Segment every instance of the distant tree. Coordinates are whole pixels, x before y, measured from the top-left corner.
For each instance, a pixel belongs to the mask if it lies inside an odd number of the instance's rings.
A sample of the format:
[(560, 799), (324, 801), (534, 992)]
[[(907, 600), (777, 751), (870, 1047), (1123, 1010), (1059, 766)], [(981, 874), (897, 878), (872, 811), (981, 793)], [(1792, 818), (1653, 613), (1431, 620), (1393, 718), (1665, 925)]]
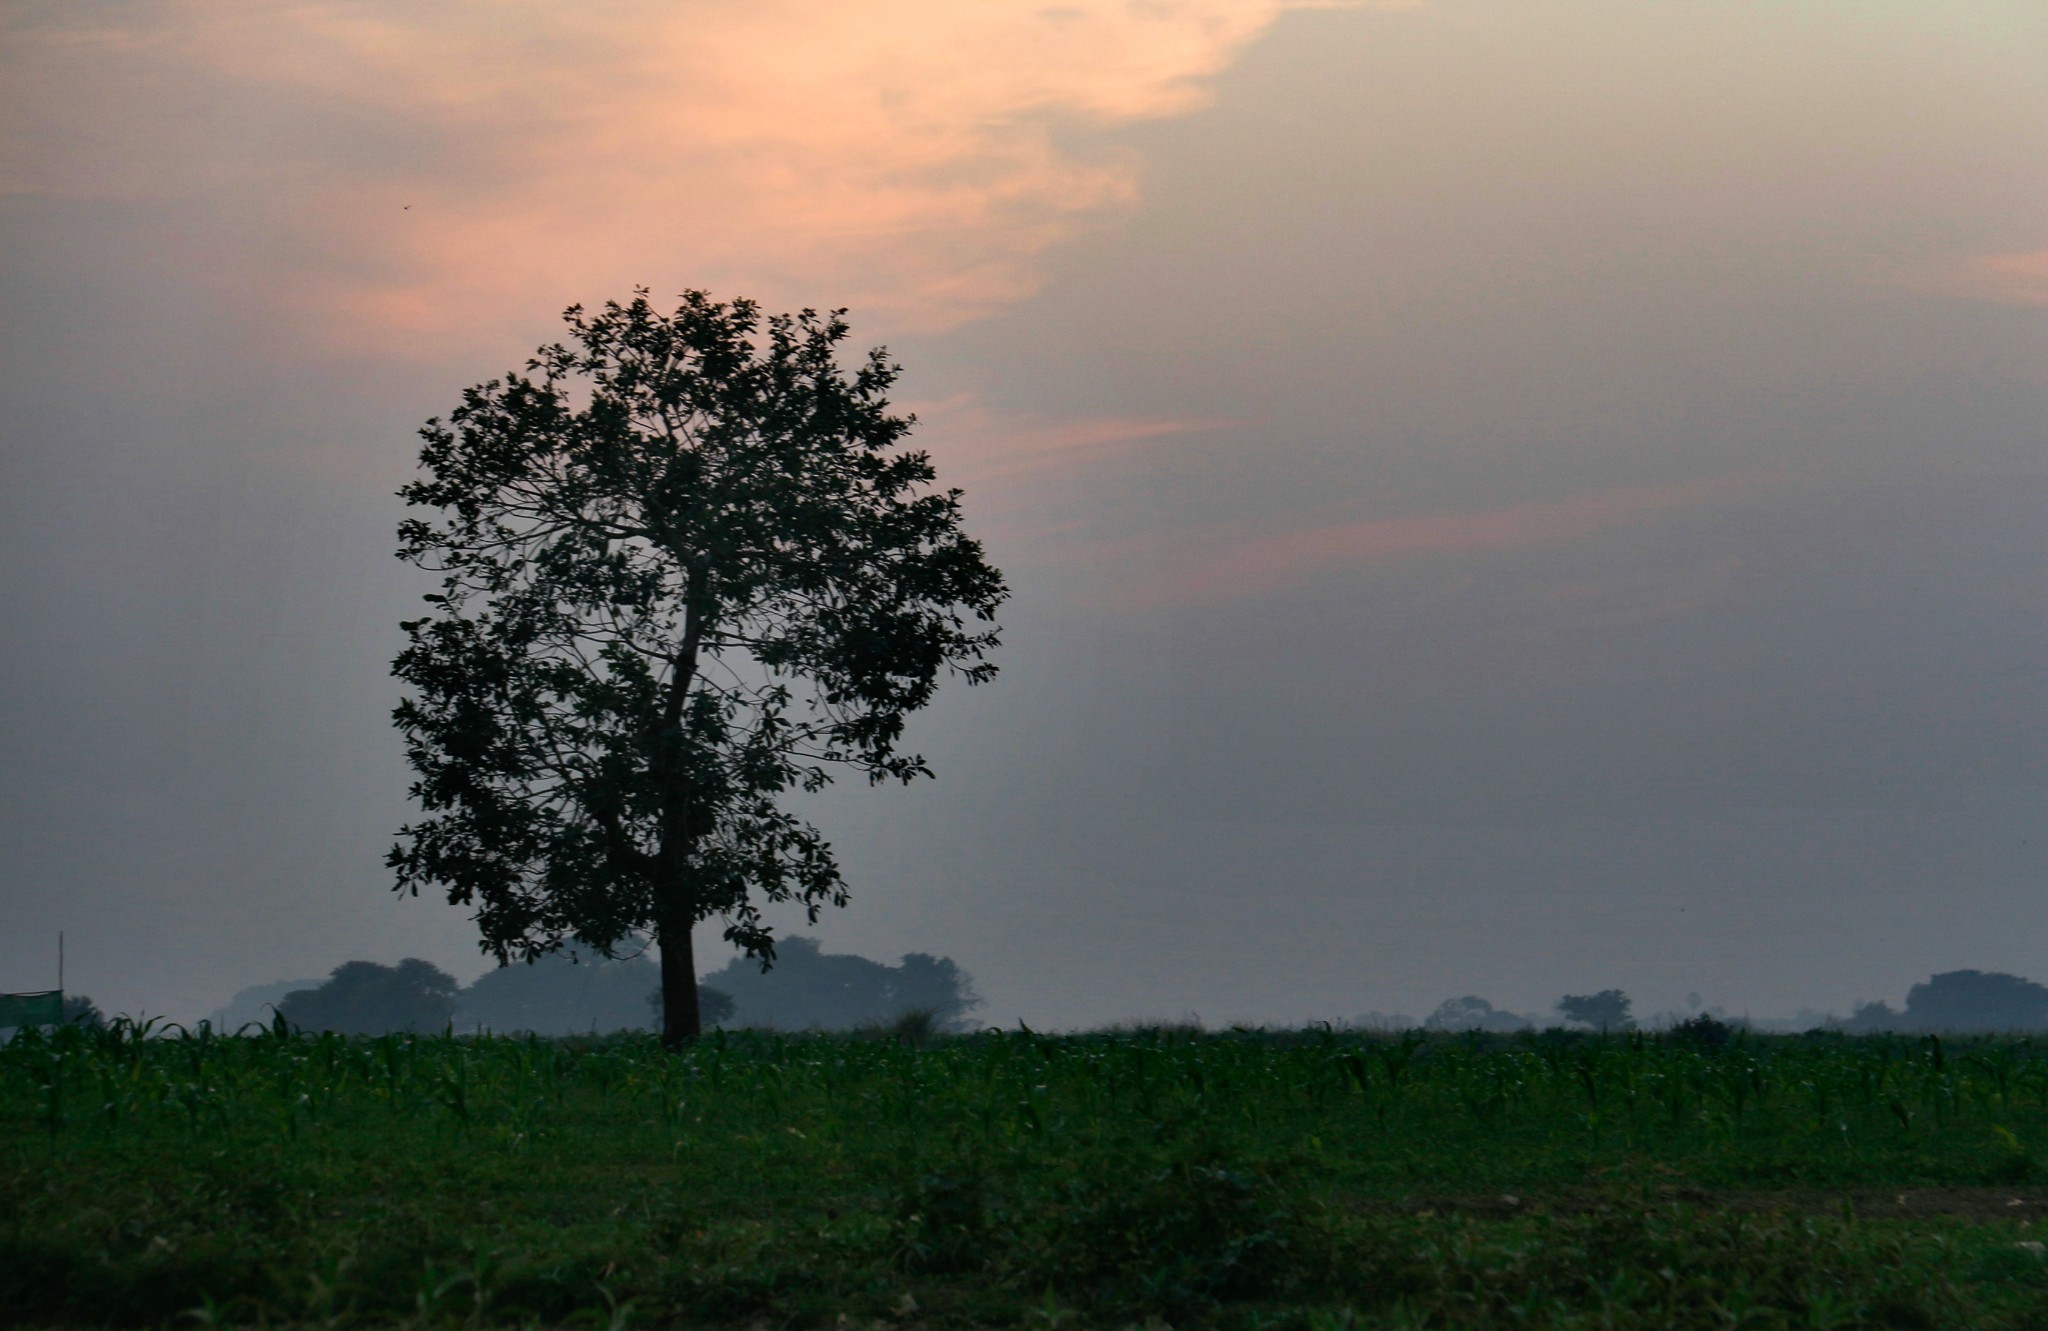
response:
[(1426, 1029), (1452, 1032), (1473, 1031), (1509, 1032), (1529, 1029), (1532, 1023), (1517, 1014), (1496, 1008), (1486, 999), (1468, 995), (1460, 998), (1444, 1000), (1423, 1024)]
[(932, 1012), (936, 1030), (959, 1030), (966, 1014), (980, 1004), (969, 975), (949, 959), (909, 953), (897, 968), (852, 954), (825, 954), (817, 940), (799, 936), (780, 940), (776, 967), (765, 974), (737, 959), (706, 979), (732, 995), (740, 1024), (790, 1030), (849, 1030), (864, 1026), (890, 1023), (912, 1011)]
[(903, 955), (891, 980), (891, 992), (888, 1001), (898, 1016), (908, 1013), (930, 1013), (934, 1030), (955, 1031), (965, 1026), (967, 1013), (983, 1004), (974, 988), (972, 977), (949, 958), (942, 958), (923, 953), (911, 953)]
[(923, 758), (899, 749), (907, 715), (926, 704), (947, 672), (977, 684), (993, 677), (994, 615), (1007, 590), (961, 527), (959, 491), (937, 491), (927, 454), (898, 449), (912, 425), (885, 398), (900, 369), (876, 349), (849, 375), (836, 360), (849, 328), (839, 314), (762, 317), (756, 304), (687, 293), (674, 314), (658, 314), (641, 291), (629, 304), (566, 312), (572, 345), (544, 346), (520, 373), (470, 389), (449, 419), (426, 424), (420, 478), (399, 494), (438, 515), (401, 524), (401, 557), (446, 575), (428, 616), (402, 625), (410, 641), (393, 666), (412, 694), (396, 711), (426, 818), (404, 829), (390, 856), (402, 892), (432, 886), (475, 910), (485, 947), (502, 961), (546, 953), (576, 934), (605, 949), (637, 930), (653, 930), (661, 954), (665, 1041), (685, 1042), (701, 1030), (692, 926), (722, 916), (726, 939), (765, 964), (776, 957), (761, 901), (797, 901), (811, 917), (847, 897), (825, 838), (779, 804), (793, 787), (816, 792), (847, 767), (875, 782), (928, 775)]
[(1896, 1030), (1901, 1027), (1902, 1021), (1900, 1014), (1882, 1001), (1855, 1004), (1850, 1017), (1840, 1023), (1840, 1029), (1852, 1033), (1872, 1033)]
[(1672, 1043), (1703, 1050), (1717, 1050), (1727, 1045), (1736, 1033), (1736, 1028), (1707, 1013), (1702, 1013), (1670, 1026), (1666, 1036)]
[(68, 1025), (80, 1025), (93, 1029), (103, 1028), (106, 1024), (105, 1016), (90, 997), (80, 994), (66, 994), (63, 999), (62, 1012), (63, 1022)]
[(645, 993), (660, 981), (657, 966), (643, 956), (610, 958), (589, 948), (572, 946), (525, 962), (515, 962), (487, 972), (458, 994), (456, 1017), (457, 1028), (554, 1035), (652, 1029), (656, 1021), (645, 1005)]
[(395, 967), (354, 960), (337, 967), (318, 988), (290, 993), (277, 1006), (277, 1011), (291, 1025), (305, 1029), (374, 1035), (400, 1031), (429, 1032), (443, 1029), (452, 1021), (459, 984), (453, 977), (422, 959), (405, 959)]
[(1921, 1030), (1988, 1031), (2027, 1030), (2048, 1026), (2048, 987), (2008, 973), (1986, 972), (1970, 969), (1937, 974), (1908, 990), (1903, 1024)]
[(248, 986), (237, 991), (226, 1005), (209, 1014), (208, 1020), (216, 1032), (233, 1033), (252, 1023), (268, 1026), (275, 1018), (277, 1004), (291, 993), (319, 987), (323, 982), (320, 977), (292, 980), (281, 980)]
[(1590, 995), (1566, 995), (1557, 1002), (1556, 1009), (1566, 1020), (1590, 1026), (1600, 1030), (1628, 1029), (1632, 1026), (1631, 999), (1620, 989), (1609, 989)]

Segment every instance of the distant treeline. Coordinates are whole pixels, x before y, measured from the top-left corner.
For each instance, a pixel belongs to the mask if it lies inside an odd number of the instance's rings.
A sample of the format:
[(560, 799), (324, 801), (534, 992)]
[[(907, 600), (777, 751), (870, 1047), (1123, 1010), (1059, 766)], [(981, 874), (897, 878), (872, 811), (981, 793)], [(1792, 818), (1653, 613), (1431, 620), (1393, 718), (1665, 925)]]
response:
[[(1909, 989), (1902, 1011), (1884, 1002), (1858, 1003), (1848, 1018), (1813, 1012), (1791, 1021), (1748, 1021), (1716, 1008), (1701, 1009), (1695, 994), (1691, 1012), (1660, 1014), (1641, 1023), (1653, 1029), (1743, 1027), (1775, 1031), (1830, 1029), (1851, 1033), (1997, 1033), (2048, 1030), (2048, 987), (2015, 975), (1971, 969), (1941, 973)], [(1350, 1023), (1362, 1028), (1508, 1032), (1553, 1027), (1618, 1030), (1634, 1029), (1639, 1025), (1628, 996), (1617, 988), (1586, 995), (1565, 995), (1549, 1014), (1519, 1013), (1500, 1008), (1473, 994), (1445, 1001), (1420, 1022), (1404, 1014), (1364, 1013)]]
[[(217, 1028), (230, 1032), (252, 1022), (268, 1024), (279, 1016), (297, 1028), (361, 1034), (453, 1030), (560, 1035), (656, 1029), (659, 968), (643, 954), (606, 957), (592, 949), (571, 947), (532, 961), (497, 968), (465, 986), (441, 968), (414, 957), (390, 966), (364, 961), (347, 961), (323, 980), (281, 981), (245, 988), (211, 1018)], [(781, 939), (772, 970), (740, 958), (708, 978), (699, 989), (705, 1025), (790, 1030), (848, 1030), (923, 1012), (936, 1030), (961, 1030), (970, 1011), (981, 1004), (969, 975), (950, 959), (912, 952), (892, 966), (854, 955), (826, 953), (813, 938)]]
[(1997, 1032), (2048, 1029), (2048, 987), (2011, 974), (1973, 970), (1940, 973), (1909, 989), (1903, 1011), (1896, 1011), (1884, 1002), (1860, 1003), (1840, 1027), (1848, 1031), (1903, 1031), (1907, 1032), (1970, 1031)]
[[(658, 969), (643, 956), (607, 959), (587, 951), (568, 951), (489, 972), (467, 987), (429, 963), (410, 958), (394, 967), (349, 961), (327, 977), (250, 986), (210, 1018), (217, 1029), (231, 1031), (250, 1022), (270, 1023), (279, 1012), (301, 1028), (376, 1033), (396, 1030), (530, 1032), (552, 1035), (654, 1029)], [(1659, 1013), (1639, 1021), (1628, 996), (1618, 988), (1561, 997), (1549, 1013), (1517, 1013), (1473, 995), (1446, 1000), (1425, 1018), (1369, 1011), (1342, 1023), (1356, 1029), (1509, 1032), (1556, 1027), (1596, 1030), (1671, 1029), (1783, 1032), (1829, 1029), (1850, 1033), (1969, 1033), (2048, 1032), (2048, 987), (2013, 974), (1966, 969), (1941, 973), (1911, 987), (1901, 1009), (1884, 1002), (1858, 1003), (1848, 1018), (1809, 1011), (1791, 1019), (1748, 1019), (1693, 1001), (1691, 1011)], [(812, 938), (783, 939), (771, 972), (738, 958), (706, 979), (701, 991), (706, 1027), (830, 1031), (886, 1023), (910, 1012), (929, 1013), (939, 1031), (964, 1029), (970, 1012), (981, 1005), (970, 976), (949, 959), (912, 952), (893, 967), (854, 955), (825, 953)], [(95, 1026), (103, 1019), (88, 997), (68, 996), (65, 1019)]]

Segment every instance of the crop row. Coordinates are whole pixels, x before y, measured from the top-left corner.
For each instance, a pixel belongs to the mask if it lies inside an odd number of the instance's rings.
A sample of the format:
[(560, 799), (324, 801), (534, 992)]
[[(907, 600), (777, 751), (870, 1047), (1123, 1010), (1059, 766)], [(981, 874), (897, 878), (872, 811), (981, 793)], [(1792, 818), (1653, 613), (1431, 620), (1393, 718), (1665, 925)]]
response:
[(2022, 1039), (1759, 1037), (1711, 1050), (1656, 1036), (1377, 1037), (1338, 1031), (1196, 1034), (1166, 1030), (1051, 1037), (1021, 1030), (941, 1040), (923, 1049), (886, 1039), (718, 1033), (679, 1055), (642, 1036), (573, 1040), (395, 1035), (365, 1039), (273, 1029), (234, 1037), (118, 1024), (104, 1031), (24, 1032), (0, 1049), (0, 1118), (11, 1137), (120, 1139), (184, 1134), (246, 1142), (401, 1119), (494, 1138), (515, 1148), (575, 1122), (666, 1135), (675, 1141), (772, 1126), (805, 1138), (904, 1133), (1016, 1145), (1130, 1122), (1196, 1121), (1268, 1139), (1411, 1130), (1437, 1135), (1511, 1133), (1519, 1127), (1642, 1146), (1799, 1136), (1808, 1146), (1901, 1141), (1976, 1125), (2019, 1159), (2048, 1115), (2048, 1051)]

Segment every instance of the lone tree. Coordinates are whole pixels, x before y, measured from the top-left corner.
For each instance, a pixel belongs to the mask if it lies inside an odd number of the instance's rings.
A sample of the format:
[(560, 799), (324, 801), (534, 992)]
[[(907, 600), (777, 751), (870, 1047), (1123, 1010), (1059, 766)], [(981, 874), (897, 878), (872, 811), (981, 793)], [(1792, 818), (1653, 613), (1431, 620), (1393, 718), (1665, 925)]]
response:
[(2048, 987), (2002, 972), (1984, 972), (1972, 969), (1935, 974), (1926, 982), (1912, 986), (1906, 997), (1905, 1024), (1915, 1029), (1965, 1031), (2010, 1031), (2037, 1029), (2048, 1024)]
[(288, 993), (275, 1009), (292, 1026), (354, 1034), (380, 1035), (395, 1031), (433, 1032), (445, 1028), (454, 1014), (460, 985), (453, 977), (427, 961), (409, 957), (393, 967), (365, 961), (349, 961), (335, 968), (328, 979), (314, 988)]
[(1568, 1020), (1595, 1027), (1603, 1032), (1610, 1029), (1626, 1029), (1632, 1026), (1631, 1001), (1622, 989), (1608, 989), (1589, 995), (1566, 995), (1557, 1002), (1556, 1010)]
[(891, 414), (885, 394), (901, 371), (877, 348), (849, 373), (837, 361), (844, 311), (763, 317), (756, 304), (688, 292), (672, 315), (652, 309), (643, 288), (629, 304), (567, 310), (568, 343), (543, 347), (521, 372), (466, 390), (460, 408), (422, 428), (421, 477), (398, 492), (409, 504), (438, 512), (400, 524), (401, 558), (446, 575), (393, 667), (411, 693), (396, 710), (425, 818), (403, 829), (389, 857), (401, 892), (432, 885), (476, 912), (484, 948), (501, 962), (548, 953), (573, 936), (606, 951), (635, 931), (651, 930), (661, 951), (662, 1033), (671, 1047), (694, 1038), (702, 1027), (691, 928), (716, 915), (728, 940), (767, 966), (775, 954), (763, 902), (845, 905), (848, 893), (825, 838), (777, 802), (794, 787), (816, 792), (849, 767), (876, 783), (930, 774), (923, 758), (900, 748), (906, 714), (926, 704), (943, 674), (988, 681), (1004, 582), (962, 530), (958, 490), (936, 490), (929, 456), (900, 447), (913, 418)]

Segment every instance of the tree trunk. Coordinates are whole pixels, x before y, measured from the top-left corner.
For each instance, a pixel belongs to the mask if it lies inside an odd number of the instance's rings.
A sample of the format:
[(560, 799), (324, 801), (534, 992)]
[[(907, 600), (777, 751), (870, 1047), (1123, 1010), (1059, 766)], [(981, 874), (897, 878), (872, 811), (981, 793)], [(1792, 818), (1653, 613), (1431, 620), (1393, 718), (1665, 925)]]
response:
[(662, 842), (657, 853), (654, 898), (657, 942), (662, 952), (663, 1045), (672, 1052), (696, 1040), (702, 1033), (692, 934), (697, 915), (688, 877), (691, 850), (709, 824), (692, 802), (682, 759), (683, 717), (697, 665), (697, 655), (708, 616), (703, 600), (705, 574), (699, 565), (691, 565), (684, 629), (663, 703), (662, 731), (665, 753), (660, 768)]
[(681, 919), (665, 919), (656, 926), (656, 941), (661, 954), (662, 1040), (665, 1048), (672, 1051), (681, 1048), (697, 1039), (701, 1032), (698, 984), (695, 969), (691, 921), (688, 912), (673, 912)]

